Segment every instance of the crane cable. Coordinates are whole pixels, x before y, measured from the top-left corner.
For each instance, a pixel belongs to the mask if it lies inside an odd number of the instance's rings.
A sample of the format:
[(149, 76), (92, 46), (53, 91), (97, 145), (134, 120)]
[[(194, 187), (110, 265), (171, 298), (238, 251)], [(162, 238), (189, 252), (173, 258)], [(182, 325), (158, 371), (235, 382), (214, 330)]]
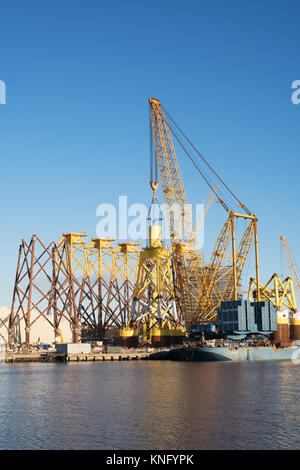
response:
[[(209, 182), (209, 177), (204, 173), (203, 169), (200, 168), (190, 154), (183, 144), (181, 140), (176, 133), (170, 124), (168, 122), (168, 126), (171, 132), (180, 145), (199, 173), (205, 181), (212, 191), (214, 191), (213, 183)], [(235, 203), (232, 197), (226, 193), (224, 189), (219, 187), (217, 192), (216, 193), (218, 197), (218, 202), (224, 207), (227, 212), (231, 212), (230, 211), (229, 207), (234, 205)], [(231, 197), (232, 201), (229, 201)], [(220, 194), (221, 192), (221, 196), (220, 198)]]
[(150, 156), (149, 154), (150, 160), (150, 181), (153, 181), (153, 137), (152, 130), (151, 115), (149, 121), (150, 125), (149, 129), (150, 139)]
[[(183, 149), (184, 151), (195, 167), (205, 181), (212, 191), (214, 190), (214, 188), (208, 180), (206, 176), (205, 176), (203, 172), (196, 163), (179, 138), (170, 125), (169, 123), (169, 127), (171, 131), (175, 138)], [(219, 198), (220, 201), (223, 206), (227, 211), (229, 210), (227, 206), (223, 200)]]
[(150, 118), (149, 122), (150, 126), (149, 128), (150, 136), (150, 181), (158, 182), (158, 165), (157, 160), (158, 159), (154, 158), (153, 145), (153, 132), (151, 118), (151, 112), (149, 109), (150, 113)]
[[(213, 183), (209, 182), (209, 178), (206, 174), (205, 176), (203, 169), (201, 170), (200, 168), (187, 150), (178, 136), (170, 124), (168, 122), (168, 126), (171, 132), (180, 145), (183, 149), (186, 154), (202, 177), (211, 189), (213, 190)], [(229, 206), (236, 204), (233, 202), (233, 204), (228, 202), (228, 199), (225, 203), (225, 201), (230, 195), (227, 194), (224, 189), (219, 187), (219, 191), (216, 192), (216, 193), (218, 197), (218, 202), (222, 204), (226, 211), (230, 212)], [(220, 196), (220, 192), (225, 195), (221, 197)], [(232, 197), (232, 201), (234, 201), (233, 198)]]
[[(182, 130), (176, 123), (174, 120), (166, 110), (163, 106), (161, 106), (163, 110), (175, 126), (196, 152), (198, 155), (207, 166), (219, 180), (227, 190), (238, 203), (241, 208), (245, 210), (245, 212), (249, 215), (253, 215), (249, 209), (244, 205), (230, 189), (216, 172), (207, 161), (200, 153), (197, 149)], [(197, 164), (194, 161), (184, 148), (183, 146), (182, 146), (185, 151), (189, 157), (192, 161), (194, 165), (198, 170), (207, 183), (208, 184), (209, 184), (207, 180), (203, 175)], [(169, 126), (172, 131), (173, 135), (177, 138), (170, 126)], [(225, 207), (227, 211), (228, 209), (224, 204), (224, 206)]]
[[(162, 122), (164, 127), (168, 127), (175, 138), (179, 143), (182, 148), (195, 167), (212, 191), (214, 191), (215, 184), (209, 181), (209, 177), (204, 170), (199, 167), (182, 142), (170, 124), (171, 123), (167, 123), (165, 116), (161, 115)], [(155, 169), (155, 182), (157, 179), (158, 171), (157, 167), (158, 163), (155, 157), (155, 168), (153, 158), (154, 158), (153, 149), (153, 129), (151, 119), (151, 105), (150, 107), (150, 185), (153, 180), (153, 174)], [(222, 204), (225, 210), (229, 212), (229, 207), (235, 204), (234, 199), (229, 203), (227, 199), (229, 198), (229, 202), (231, 197), (222, 187), (219, 187), (219, 191), (215, 191), (218, 198), (218, 202)], [(217, 193), (221, 193), (221, 196)]]

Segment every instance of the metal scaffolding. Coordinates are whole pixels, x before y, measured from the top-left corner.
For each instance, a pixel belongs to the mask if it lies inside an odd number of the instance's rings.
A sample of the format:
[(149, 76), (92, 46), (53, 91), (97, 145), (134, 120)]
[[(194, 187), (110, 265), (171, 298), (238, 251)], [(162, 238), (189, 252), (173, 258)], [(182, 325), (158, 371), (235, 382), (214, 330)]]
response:
[(30, 328), (43, 317), (53, 329), (55, 344), (61, 340), (60, 322), (65, 318), (69, 323), (73, 333), (73, 342), (90, 339), (99, 340), (104, 338), (107, 330), (114, 326), (120, 328), (128, 323), (133, 293), (135, 275), (139, 253), (138, 244), (128, 243), (113, 244), (114, 240), (102, 239), (94, 239), (88, 243), (85, 239), (87, 233), (76, 233), (72, 232), (63, 235), (58, 244), (52, 242), (46, 245), (34, 234), (29, 243), (22, 239), (19, 251), (13, 296), (8, 325), (8, 341), (10, 345), (20, 342), (20, 335), (16, 336), (15, 332), (20, 328), (21, 322), (25, 324), (25, 345), (28, 349), (30, 342)]

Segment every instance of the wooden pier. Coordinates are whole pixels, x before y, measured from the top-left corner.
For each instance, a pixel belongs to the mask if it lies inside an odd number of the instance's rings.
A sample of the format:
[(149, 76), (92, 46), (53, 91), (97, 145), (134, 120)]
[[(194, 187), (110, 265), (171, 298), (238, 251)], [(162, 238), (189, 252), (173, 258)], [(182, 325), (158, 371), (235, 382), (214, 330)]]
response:
[(119, 361), (130, 361), (147, 360), (152, 359), (153, 353), (133, 351), (134, 352), (106, 353), (74, 354), (62, 354), (54, 352), (39, 352), (17, 353), (7, 353), (5, 363), (43, 362), (74, 362)]

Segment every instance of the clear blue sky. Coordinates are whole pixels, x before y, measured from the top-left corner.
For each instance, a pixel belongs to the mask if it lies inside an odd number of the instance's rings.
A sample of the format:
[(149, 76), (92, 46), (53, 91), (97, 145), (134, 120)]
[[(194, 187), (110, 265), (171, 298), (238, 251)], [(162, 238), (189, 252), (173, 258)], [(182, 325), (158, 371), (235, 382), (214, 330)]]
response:
[[(212, 2), (191, 0), (61, 1), (3, 0), (1, 4), (0, 54), (0, 77), (7, 85), (7, 105), (0, 105), (0, 141), (1, 171), (0, 198), (2, 229), (0, 235), (0, 304), (10, 305), (19, 243), (22, 238), (29, 239), (34, 232), (46, 242), (59, 239), (63, 231), (86, 231), (94, 237), (97, 223), (96, 208), (101, 202), (117, 203), (118, 195), (128, 195), (129, 203), (150, 201), (148, 161), (149, 147), (148, 97), (157, 97), (237, 195), (259, 218), (261, 275), (264, 280), (275, 271), (281, 274), (279, 234), (285, 234), (300, 266), (299, 228), (299, 153), (300, 107), (291, 103), (291, 83), (300, 78), (299, 46), (300, 42), (300, 4), (298, 0), (278, 1), (219, 0)], [(179, 158), (189, 203), (202, 202), (210, 194), (192, 166)], [(225, 217), (222, 207), (212, 207), (206, 221), (205, 234), (208, 248), (217, 236), (217, 219), (220, 229)]]

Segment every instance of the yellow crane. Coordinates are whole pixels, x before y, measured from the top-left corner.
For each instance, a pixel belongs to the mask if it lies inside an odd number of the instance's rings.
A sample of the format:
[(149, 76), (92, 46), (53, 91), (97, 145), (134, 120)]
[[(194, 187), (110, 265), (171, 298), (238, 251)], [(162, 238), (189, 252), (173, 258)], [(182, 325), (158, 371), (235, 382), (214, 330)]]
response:
[(281, 235), (280, 238), (282, 246), (284, 250), (289, 269), (294, 282), (294, 286), (296, 290), (299, 301), (300, 299), (300, 282), (293, 257), (286, 238), (284, 235)]
[[(176, 274), (176, 283), (180, 296), (180, 305), (186, 322), (188, 326), (194, 321), (197, 314), (201, 288), (201, 280), (204, 276), (204, 265), (198, 244), (191, 214), (189, 208), (182, 179), (177, 160), (168, 123), (165, 115), (161, 107), (159, 100), (150, 98), (150, 111), (151, 127), (156, 153), (156, 157), (158, 165), (164, 201), (167, 209), (168, 221), (171, 245), (174, 253), (174, 270)], [(151, 180), (150, 184), (152, 188), (153, 183)]]
[(62, 334), (61, 329), (59, 329), (59, 334), (61, 342), (61, 344), (64, 344), (64, 340)]
[[(159, 171), (164, 201), (166, 206), (170, 237), (173, 254), (175, 281), (179, 294), (179, 302), (187, 328), (193, 323), (202, 323), (210, 321), (215, 321), (217, 310), (223, 300), (236, 300), (238, 296), (238, 287), (253, 239), (255, 244), (255, 254), (256, 276), (259, 283), (257, 219), (237, 198), (200, 154), (187, 137), (163, 107), (158, 99), (150, 98), (151, 148), (152, 153), (152, 136), (155, 144), (156, 161)], [(222, 205), (229, 215), (218, 237), (210, 262), (205, 266), (199, 248), (193, 223), (172, 139), (171, 133), (209, 186), (213, 190), (213, 186), (205, 174), (199, 167), (183, 143), (183, 138), (188, 142), (201, 158), (209, 172), (221, 182), (224, 195), (228, 195), (238, 205), (239, 211), (234, 211), (216, 189), (218, 202)], [(244, 219), (248, 225), (238, 246), (236, 239), (236, 219)], [(149, 183), (153, 190), (157, 191), (157, 177)], [(261, 297), (258, 289), (257, 300)]]

